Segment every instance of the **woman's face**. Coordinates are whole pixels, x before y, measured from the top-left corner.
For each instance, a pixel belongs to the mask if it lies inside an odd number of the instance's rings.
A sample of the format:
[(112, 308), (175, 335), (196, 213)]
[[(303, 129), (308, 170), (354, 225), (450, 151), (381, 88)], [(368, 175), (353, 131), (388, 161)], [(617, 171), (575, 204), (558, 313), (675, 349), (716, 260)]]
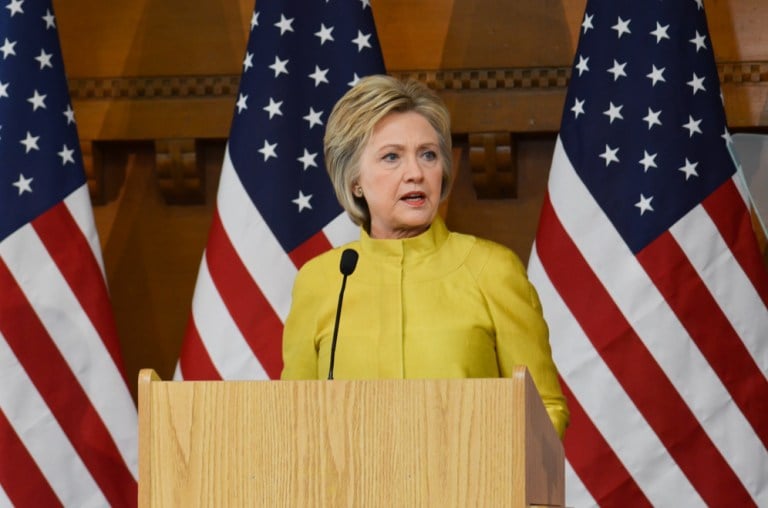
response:
[(429, 228), (437, 212), (441, 194), (443, 162), (440, 155), (438, 133), (422, 115), (412, 112), (391, 112), (377, 123), (360, 159), (360, 174), (352, 192), (359, 185), (362, 189), (371, 217), (370, 236), (379, 239), (405, 238), (418, 235)]

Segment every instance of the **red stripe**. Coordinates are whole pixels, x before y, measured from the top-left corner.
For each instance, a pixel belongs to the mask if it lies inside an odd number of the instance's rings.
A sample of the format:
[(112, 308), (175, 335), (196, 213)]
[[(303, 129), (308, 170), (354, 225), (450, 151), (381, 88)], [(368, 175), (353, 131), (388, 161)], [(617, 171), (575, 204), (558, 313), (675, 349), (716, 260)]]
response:
[(324, 252), (331, 249), (333, 247), (325, 235), (322, 230), (321, 230), (288, 254), (290, 258), (293, 262), (297, 269), (301, 268), (307, 261)]
[(768, 382), (742, 341), (672, 235), (668, 231), (637, 254), (637, 258), (710, 365), (716, 373), (736, 404), (750, 423), (764, 446), (768, 447)]
[(11, 274), (6, 264), (0, 258), (0, 285), (3, 289), (0, 293), (0, 330), (11, 348), (85, 465), (111, 505), (115, 506), (136, 505), (137, 485), (130, 471), (125, 464), (110, 434), (79, 383)]
[(129, 386), (122, 367), (123, 363), (108, 291), (99, 265), (88, 242), (64, 203), (61, 202), (31, 222), (33, 226), (87, 316), (92, 323), (125, 383)]
[(768, 307), (768, 273), (762, 259), (752, 226), (750, 214), (733, 181), (730, 180), (704, 200), (702, 204), (736, 259), (762, 299), (764, 305)]
[(194, 321), (194, 316), (190, 315), (179, 358), (181, 373), (184, 380), (221, 380), (222, 377), (211, 360), (209, 355), (200, 337)]
[(0, 462), (0, 484), (14, 506), (37, 506), (54, 507), (62, 505), (52, 488), (10, 423), (3, 411), (0, 410), (0, 450), (2, 450), (2, 458)]
[(632, 500), (632, 506), (637, 507), (653, 506), (595, 426), (563, 379), (560, 382), (567, 401), (570, 414), (570, 422), (564, 438), (564, 444), (568, 460), (594, 499), (599, 499), (601, 507), (627, 507), (627, 500)]
[(220, 216), (216, 210), (213, 217), (208, 245), (206, 252), (206, 261), (213, 281), (224, 303), (238, 328), (270, 378), (274, 379), (279, 378), (283, 365), (281, 348), (283, 324), (268, 301), (252, 278), (239, 257), (223, 227)]
[(594, 274), (556, 216), (548, 195), (544, 201), (540, 227), (536, 242), (542, 263), (557, 290), (605, 363), (687, 477), (704, 500), (711, 505), (752, 506), (754, 501), (711, 441), (672, 384), (626, 320), (607, 291)]

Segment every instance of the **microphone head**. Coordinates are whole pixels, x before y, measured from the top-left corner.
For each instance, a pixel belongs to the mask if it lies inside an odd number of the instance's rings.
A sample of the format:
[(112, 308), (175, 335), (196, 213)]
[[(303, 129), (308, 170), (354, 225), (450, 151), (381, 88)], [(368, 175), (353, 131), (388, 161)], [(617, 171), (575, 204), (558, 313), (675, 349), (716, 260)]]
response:
[(349, 248), (344, 250), (341, 256), (340, 265), (340, 270), (343, 275), (347, 276), (352, 274), (355, 270), (358, 259), (358, 253), (353, 249)]

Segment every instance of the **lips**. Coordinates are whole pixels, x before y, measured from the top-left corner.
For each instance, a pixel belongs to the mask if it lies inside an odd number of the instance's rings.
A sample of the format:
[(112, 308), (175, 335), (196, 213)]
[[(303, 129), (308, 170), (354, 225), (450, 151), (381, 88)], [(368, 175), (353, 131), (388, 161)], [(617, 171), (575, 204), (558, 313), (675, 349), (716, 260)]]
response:
[(410, 192), (403, 195), (400, 199), (405, 202), (409, 204), (416, 205), (423, 204), (426, 199), (426, 194), (422, 192)]

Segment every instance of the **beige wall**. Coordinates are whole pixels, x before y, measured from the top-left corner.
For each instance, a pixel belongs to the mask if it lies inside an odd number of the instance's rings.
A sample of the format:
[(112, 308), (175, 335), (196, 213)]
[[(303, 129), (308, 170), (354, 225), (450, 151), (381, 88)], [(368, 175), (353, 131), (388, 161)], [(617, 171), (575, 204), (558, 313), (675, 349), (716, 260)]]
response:
[[(233, 109), (253, 2), (160, 0), (54, 1), (63, 51), (103, 248), (106, 269), (129, 378), (134, 380), (140, 367), (154, 367), (164, 379), (171, 376), (187, 322), (193, 289), (211, 218), (223, 150)], [(505, 243), (527, 260), (535, 230), (584, 5), (584, 0), (372, 0), (388, 73), (418, 77), (439, 91), (451, 108), (457, 144), (462, 151), (460, 170), (446, 214), (450, 227)], [(705, 0), (731, 128), (766, 130), (768, 91), (768, 3), (763, 0)], [(482, 89), (490, 77), (503, 74), (511, 85)]]

